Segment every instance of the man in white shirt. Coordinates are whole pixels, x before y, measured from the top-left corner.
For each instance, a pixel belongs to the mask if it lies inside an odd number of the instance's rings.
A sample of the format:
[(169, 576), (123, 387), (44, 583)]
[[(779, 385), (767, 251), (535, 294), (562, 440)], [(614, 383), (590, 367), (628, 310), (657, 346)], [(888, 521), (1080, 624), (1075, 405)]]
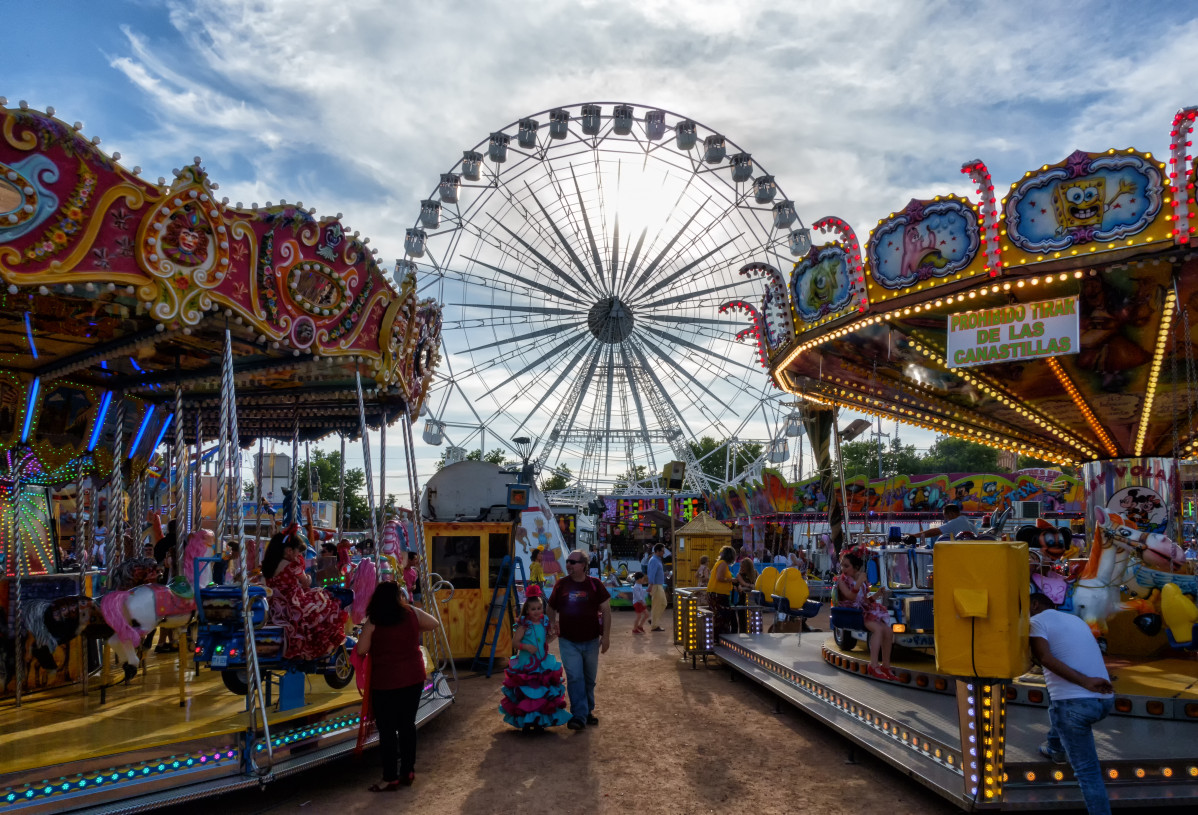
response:
[(960, 532), (967, 532), (973, 537), (977, 534), (972, 522), (967, 518), (961, 515), (961, 511), (958, 505), (949, 503), (944, 506), (943, 513), (944, 521), (937, 527), (933, 527), (910, 536), (916, 543), (925, 538), (930, 538), (933, 542), (942, 537), (946, 537), (950, 540), (955, 539)]
[(1033, 657), (1043, 667), (1049, 699), (1050, 729), (1047, 741), (1038, 748), (1043, 756), (1057, 763), (1069, 763), (1072, 767), (1090, 815), (1109, 815), (1110, 807), (1091, 727), (1109, 715), (1113, 708), (1113, 688), (1099, 647), (1088, 625), (1077, 616), (1059, 611), (1046, 595), (1034, 592), (1030, 599), (1030, 645)]

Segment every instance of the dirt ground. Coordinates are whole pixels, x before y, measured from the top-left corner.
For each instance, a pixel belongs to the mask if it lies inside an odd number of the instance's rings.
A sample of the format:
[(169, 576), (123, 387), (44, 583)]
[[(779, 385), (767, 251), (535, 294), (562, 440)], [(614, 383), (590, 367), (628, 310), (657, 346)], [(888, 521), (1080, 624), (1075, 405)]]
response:
[(953, 813), (958, 809), (871, 755), (852, 751), (850, 742), (787, 704), (776, 714), (775, 696), (723, 667), (693, 670), (673, 644), (671, 630), (638, 636), (630, 634), (632, 613), (617, 612), (610, 651), (602, 657), (596, 692), (598, 726), (576, 733), (563, 727), (539, 736), (521, 734), (503, 724), (499, 711), (501, 672), (487, 678), (462, 674), (456, 703), (420, 731), (415, 786), (394, 793), (370, 794), (365, 788), (381, 776), (374, 749), (359, 759), (348, 758), (269, 785), (264, 791), (252, 790), (171, 808), (170, 812), (197, 815), (259, 813), (336, 813), (340, 815), (373, 812), (480, 813), (739, 813), (757, 815), (812, 812), (824, 815), (885, 811), (888, 815)]

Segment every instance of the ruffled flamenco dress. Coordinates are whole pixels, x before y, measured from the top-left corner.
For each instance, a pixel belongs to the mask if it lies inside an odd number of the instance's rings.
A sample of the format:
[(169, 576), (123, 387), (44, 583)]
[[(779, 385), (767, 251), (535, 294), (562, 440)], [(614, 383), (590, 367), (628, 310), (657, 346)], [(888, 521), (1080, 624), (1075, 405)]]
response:
[(505, 722), (519, 729), (537, 729), (565, 724), (569, 719), (566, 702), (562, 665), (557, 658), (547, 652), (547, 619), (533, 625), (523, 618), (519, 623), (527, 628), (523, 642), (536, 644), (536, 654), (521, 649), (506, 669), (502, 690), (503, 696), (499, 707)]

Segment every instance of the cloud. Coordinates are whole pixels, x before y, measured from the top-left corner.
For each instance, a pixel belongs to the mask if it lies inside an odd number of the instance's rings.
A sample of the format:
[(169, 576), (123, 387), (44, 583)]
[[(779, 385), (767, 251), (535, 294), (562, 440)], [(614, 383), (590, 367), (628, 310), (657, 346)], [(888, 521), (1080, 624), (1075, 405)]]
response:
[[(350, 4), (175, 0), (165, 3), (168, 26), (131, 22), (107, 63), (134, 91), (125, 104), (152, 114), (156, 126), (140, 128), (140, 118), (106, 110), (107, 121), (88, 124), (137, 163), (179, 166), (198, 152), (233, 201), (302, 200), (322, 213), (344, 212), (351, 227), (371, 236), (383, 259), (402, 256), (403, 234), (442, 173), (493, 130), (552, 106), (598, 99), (657, 106), (691, 117), (727, 137), (777, 179), (807, 224), (829, 214), (849, 220), (863, 244), (872, 225), (914, 197), (973, 192), (960, 163), (978, 157), (986, 161), (1000, 190), (1029, 168), (1057, 161), (1073, 150), (1132, 146), (1164, 154), (1171, 111), (1195, 100), (1185, 68), (1198, 25), (1190, 8), (1152, 1), (1128, 8), (1107, 2), (966, 4), (951, 2), (744, 2), (639, 0), (419, 3), (364, 0)], [(485, 417), (496, 407), (476, 384), (461, 385)], [(501, 404), (517, 412), (532, 406), (532, 398), (504, 390)], [(752, 349), (741, 345), (732, 351), (751, 365)], [(463, 371), (472, 363), (463, 356), (446, 367)], [(549, 384), (545, 373), (526, 388)]]

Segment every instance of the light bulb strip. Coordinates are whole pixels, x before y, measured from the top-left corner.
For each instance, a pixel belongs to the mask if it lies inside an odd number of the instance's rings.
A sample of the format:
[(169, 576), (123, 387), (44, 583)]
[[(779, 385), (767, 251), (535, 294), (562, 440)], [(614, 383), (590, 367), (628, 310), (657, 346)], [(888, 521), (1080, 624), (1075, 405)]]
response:
[(1195, 119), (1198, 115), (1198, 107), (1189, 107), (1178, 110), (1174, 116), (1170, 132), (1170, 154), (1168, 174), (1173, 183), (1174, 193), (1172, 202), (1174, 227), (1173, 234), (1175, 241), (1179, 244), (1188, 244), (1194, 229), (1190, 224), (1195, 215), (1193, 208), (1195, 201), (1194, 182), (1190, 175), (1190, 165), (1193, 156), (1186, 152), (1192, 145), (1190, 138)]
[(1161, 322), (1159, 328), (1145, 395), (1145, 399), (1136, 436), (1134, 456), (1138, 457), (1142, 455), (1153, 408), (1160, 373), (1172, 325), (1172, 320), (1176, 301), (1175, 292), (1171, 289), (1167, 292), (1161, 314)]
[(1094, 432), (1099, 441), (1111, 457), (1118, 457), (1118, 451), (1112, 440), (1098, 421), (1095, 415), (1080, 393), (1067, 373), (1055, 357), (1049, 357), (1048, 362), (1049, 366), (1057, 378)]
[(982, 234), (981, 239), (987, 271), (990, 277), (997, 277), (1001, 272), (1002, 266), (997, 203), (993, 182), (987, 167), (981, 160), (977, 159), (963, 165), (960, 172), (968, 174), (977, 187), (977, 191), (980, 201)]
[(979, 375), (975, 375), (962, 368), (948, 368), (946, 359), (934, 348), (929, 346), (929, 339), (912, 333), (913, 347), (946, 370), (1022, 416), (1029, 421), (1040, 426), (1091, 459), (1099, 458), (1098, 452), (1041, 411), (1028, 405), (1018, 397), (985, 380)]

